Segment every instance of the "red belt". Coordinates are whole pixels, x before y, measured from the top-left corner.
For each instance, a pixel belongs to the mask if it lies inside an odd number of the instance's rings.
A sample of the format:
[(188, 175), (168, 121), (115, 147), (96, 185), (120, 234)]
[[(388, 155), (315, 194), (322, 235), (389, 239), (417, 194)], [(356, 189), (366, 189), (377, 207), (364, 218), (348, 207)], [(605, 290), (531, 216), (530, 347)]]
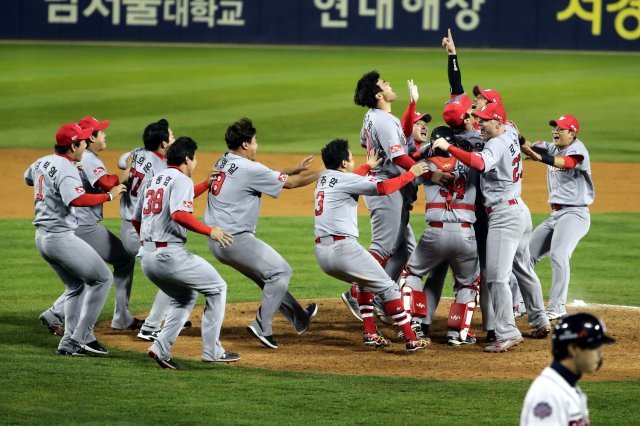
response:
[[(505, 202), (509, 204), (509, 205), (513, 205), (518, 204), (518, 201), (516, 199), (512, 199)], [(491, 213), (495, 205), (491, 207), (487, 208), (487, 213)], [(503, 203), (499, 203), (497, 204), (501, 204)]]
[(475, 211), (476, 208), (474, 204), (457, 204), (437, 203), (427, 203), (426, 206), (426, 210), (430, 209), (437, 208), (449, 210), (458, 209), (466, 210)]
[(163, 248), (168, 246), (168, 243), (164, 242), (161, 242), (141, 241), (141, 245), (143, 245), (146, 243), (155, 245), (156, 248)]
[(551, 208), (554, 212), (555, 211), (561, 210), (565, 208), (576, 207), (586, 207), (584, 206), (565, 205), (557, 204), (551, 204)]
[[(438, 228), (442, 228), (444, 227), (444, 223), (442, 222), (429, 222), (429, 226), (431, 227)], [(459, 223), (459, 225), (464, 228), (469, 228), (473, 225), (470, 223), (466, 222), (463, 222)]]
[(330, 235), (331, 236), (323, 237), (319, 237), (315, 239), (315, 241), (317, 244), (321, 243), (321, 239), (324, 238), (330, 237), (335, 241), (343, 240), (347, 238), (348, 237), (344, 236)]

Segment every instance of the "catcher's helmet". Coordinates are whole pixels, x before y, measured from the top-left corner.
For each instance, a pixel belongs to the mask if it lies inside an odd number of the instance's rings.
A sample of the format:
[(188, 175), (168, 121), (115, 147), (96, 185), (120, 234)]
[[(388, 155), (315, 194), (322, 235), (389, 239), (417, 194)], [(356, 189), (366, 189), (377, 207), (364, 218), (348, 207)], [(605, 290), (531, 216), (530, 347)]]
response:
[(433, 129), (431, 134), (430, 141), (432, 142), (440, 138), (444, 138), (448, 142), (452, 144), (454, 140), (455, 136), (453, 131), (450, 127), (446, 126), (438, 126)]
[(582, 348), (596, 349), (603, 344), (615, 343), (614, 339), (606, 335), (606, 327), (603, 322), (591, 314), (585, 313), (579, 313), (563, 317), (555, 327), (552, 338), (552, 353), (555, 359), (561, 360), (567, 357), (568, 353), (567, 349), (569, 344), (573, 343)]

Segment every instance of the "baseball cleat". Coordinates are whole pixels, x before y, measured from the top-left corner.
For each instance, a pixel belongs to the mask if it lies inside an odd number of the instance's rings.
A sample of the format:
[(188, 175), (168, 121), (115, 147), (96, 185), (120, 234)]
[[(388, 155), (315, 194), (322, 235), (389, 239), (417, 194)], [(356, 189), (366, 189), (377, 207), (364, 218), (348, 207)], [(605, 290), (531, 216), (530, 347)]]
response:
[(46, 318), (44, 314), (42, 314), (39, 318), (44, 326), (53, 334), (59, 336), (63, 336), (64, 334), (64, 330), (61, 324), (55, 324), (51, 322)]
[[(411, 326), (415, 334), (418, 339), (423, 339), (427, 337), (423, 330), (422, 325), (421, 323), (412, 323)], [(404, 339), (404, 333), (402, 330), (398, 331), (398, 338), (400, 339)]]
[(496, 341), (493, 345), (487, 346), (484, 349), (485, 352), (489, 352), (496, 353), (505, 352), (509, 349), (521, 343), (524, 339), (520, 336), (509, 339), (505, 339)]
[(252, 325), (251, 325), (247, 327), (247, 331), (248, 331), (255, 337), (266, 347), (273, 349), (277, 349), (279, 347), (278, 346), (274, 339), (272, 335), (266, 336), (261, 335)]
[(212, 360), (203, 360), (203, 362), (235, 362), (240, 360), (241, 358), (239, 354), (238, 353), (225, 351), (225, 352), (220, 358)]
[(497, 341), (495, 330), (487, 330), (487, 333), (484, 341), (487, 343), (493, 343)]
[(82, 347), (84, 346), (73, 340), (72, 338), (69, 342), (72, 348), (71, 351), (64, 349), (58, 349), (56, 352), (57, 355), (66, 356), (86, 356), (91, 354)]
[(514, 318), (518, 318), (523, 316), (527, 314), (526, 306), (525, 306), (523, 302), (521, 302), (514, 306), (513, 309)]
[(163, 359), (159, 358), (157, 354), (151, 350), (148, 350), (148, 355), (155, 360), (160, 367), (164, 369), (171, 369), (176, 370), (180, 369), (179, 365), (174, 362), (171, 358)]
[(146, 341), (153, 342), (157, 339), (159, 332), (160, 331), (152, 331), (140, 330), (136, 337), (139, 339)]
[(192, 328), (192, 322), (190, 321), (186, 321), (183, 326), (182, 329), (183, 330), (187, 330), (191, 328)]
[(530, 336), (535, 339), (542, 339), (546, 337), (551, 332), (551, 328), (550, 324), (545, 324), (541, 326), (536, 328), (531, 331)]
[(563, 314), (547, 310), (545, 313), (549, 321), (559, 320), (560, 319), (567, 315), (566, 314), (566, 313)]
[(144, 323), (144, 320), (136, 319), (138, 318), (133, 318), (132, 323), (126, 328), (129, 330), (136, 330), (141, 328)]
[(448, 340), (448, 344), (452, 346), (458, 346), (475, 344), (477, 341), (475, 334), (473, 332), (469, 332), (464, 340), (460, 339), (460, 335), (454, 336), (449, 336)]
[(430, 346), (431, 342), (430, 339), (426, 338), (424, 339), (411, 340), (407, 340), (405, 341), (406, 349), (407, 351), (411, 352), (423, 349), (425, 349)]
[(377, 331), (374, 333), (369, 333), (363, 332), (363, 341), (365, 346), (377, 348), (385, 348), (391, 346), (391, 343), (382, 335)]
[(108, 354), (108, 350), (104, 347), (96, 340), (93, 341), (83, 345), (81, 345), (82, 349), (83, 349), (88, 352), (93, 354), (104, 355)]
[(360, 321), (363, 321), (359, 310), (359, 306), (356, 299), (352, 297), (349, 290), (344, 293), (342, 293), (341, 297), (344, 303), (354, 317)]
[(311, 303), (306, 309), (306, 310), (308, 314), (308, 320), (306, 324), (302, 329), (296, 330), (297, 334), (301, 335), (307, 332), (310, 326), (312, 320), (314, 319), (318, 312), (318, 305), (315, 303)]

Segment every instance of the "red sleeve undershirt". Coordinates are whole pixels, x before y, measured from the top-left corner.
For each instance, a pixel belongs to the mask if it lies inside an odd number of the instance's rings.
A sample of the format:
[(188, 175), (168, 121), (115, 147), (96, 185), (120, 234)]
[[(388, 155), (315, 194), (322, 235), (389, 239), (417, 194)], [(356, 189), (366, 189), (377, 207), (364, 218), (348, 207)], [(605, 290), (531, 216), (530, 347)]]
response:
[[(393, 158), (394, 165), (395, 164), (403, 168), (408, 171), (412, 166), (416, 164), (416, 161), (406, 154)], [(420, 176), (426, 179), (430, 179), (432, 172), (429, 171)]]
[(406, 110), (405, 111), (401, 121), (401, 125), (403, 130), (404, 135), (408, 138), (413, 132), (413, 119), (415, 115), (416, 109), (416, 105), (414, 102), (410, 102)]
[(472, 168), (483, 172), (485, 168), (485, 164), (482, 156), (476, 153), (468, 152), (459, 148), (450, 145), (448, 151), (450, 153), (460, 160), (464, 164)]
[(131, 222), (138, 235), (140, 235), (141, 226), (141, 222), (134, 219), (132, 219)]
[(112, 188), (119, 184), (120, 184), (119, 178), (117, 175), (111, 174), (113, 175), (104, 175), (99, 178), (96, 182), (99, 188), (106, 192), (110, 191)]
[(564, 161), (564, 169), (571, 169), (576, 167), (576, 165), (580, 163), (583, 159), (583, 157), (578, 155), (579, 156), (562, 156), (562, 157)]
[(194, 193), (196, 199), (198, 197), (209, 190), (209, 185), (207, 181), (205, 181), (201, 183), (194, 186)]
[(211, 228), (208, 226), (200, 222), (192, 213), (184, 211), (177, 211), (171, 214), (172, 219), (179, 224), (189, 230), (195, 232), (205, 235), (209, 236), (211, 232)]
[(405, 154), (400, 156), (393, 158), (393, 163), (405, 169), (405, 170), (409, 170), (416, 162), (409, 156)]
[(71, 201), (70, 205), (74, 207), (91, 207), (96, 206), (110, 200), (108, 194), (90, 194), (86, 193), (82, 195)]
[(371, 166), (369, 164), (365, 164), (352, 172), (358, 175), (363, 176), (364, 176), (371, 170)]
[(378, 195), (386, 195), (391, 193), (403, 187), (415, 178), (415, 176), (412, 172), (408, 171), (399, 176), (382, 182), (378, 182), (377, 185)]

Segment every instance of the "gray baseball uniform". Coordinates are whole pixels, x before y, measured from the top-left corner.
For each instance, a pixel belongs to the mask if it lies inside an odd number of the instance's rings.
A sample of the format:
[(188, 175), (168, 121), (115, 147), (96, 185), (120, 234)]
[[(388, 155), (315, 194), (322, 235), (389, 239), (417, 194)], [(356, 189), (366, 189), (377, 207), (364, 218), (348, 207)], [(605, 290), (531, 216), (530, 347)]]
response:
[(581, 156), (582, 160), (573, 169), (558, 169), (547, 165), (547, 179), (549, 195), (548, 201), (552, 208), (551, 216), (538, 226), (533, 232), (529, 246), (533, 264), (537, 263), (542, 257), (549, 256), (552, 269), (552, 285), (548, 305), (548, 310), (555, 313), (566, 314), (565, 306), (570, 279), (570, 258), (578, 243), (587, 233), (590, 227), (590, 215), (588, 206), (593, 203), (595, 195), (591, 174), (589, 154), (583, 143), (576, 139), (568, 146), (562, 149), (548, 142), (538, 142), (534, 146), (546, 149), (547, 155), (558, 156)]
[[(124, 248), (121, 241), (104, 227), (100, 223), (103, 218), (103, 211), (102, 204), (91, 207), (79, 207), (75, 209), (78, 225), (75, 231), (75, 235), (83, 240), (93, 247), (103, 260), (114, 266), (115, 307), (111, 327), (118, 329), (124, 329), (131, 325), (134, 319), (129, 311), (128, 306), (136, 257), (131, 256)], [(107, 175), (106, 167), (98, 155), (87, 149), (84, 153), (81, 160), (83, 167), (80, 173), (84, 188), (87, 193), (104, 193), (97, 185), (97, 181), (103, 176)], [(64, 307), (65, 291), (43, 315), (53, 315), (57, 318), (64, 318)]]
[(203, 349), (202, 358), (205, 361), (219, 360), (225, 352), (219, 340), (225, 309), (227, 285), (214, 267), (202, 258), (189, 252), (184, 246), (186, 239), (186, 229), (172, 219), (171, 214), (180, 211), (193, 213), (194, 186), (191, 179), (175, 167), (171, 167), (149, 178), (142, 187), (133, 218), (141, 221), (141, 230), (140, 237), (142, 241), (141, 262), (144, 275), (170, 297), (170, 305), (164, 325), (150, 349), (162, 359), (171, 358), (171, 348), (196, 303), (198, 293), (204, 294), (206, 301), (201, 328)]
[[(405, 250), (401, 250), (406, 257), (396, 258), (393, 262), (388, 261), (404, 243), (406, 236), (404, 231), (409, 221), (409, 206), (412, 200), (409, 189), (404, 188), (390, 194), (381, 196), (373, 195), (363, 197), (370, 212), (372, 237), (369, 251), (377, 257), (391, 278), (397, 281), (410, 254)], [(391, 114), (381, 109), (371, 108), (365, 115), (361, 132), (361, 145), (366, 147), (368, 152), (372, 149), (376, 149), (382, 161), (380, 165), (370, 171), (370, 175), (382, 180), (386, 180), (398, 176), (404, 172), (403, 168), (393, 163), (393, 159), (409, 153), (409, 147), (403, 133), (400, 120)]]
[[(427, 180), (424, 184), (426, 203), (425, 221), (431, 225), (425, 229), (416, 249), (411, 256), (408, 263), (409, 274), (405, 284), (417, 291), (423, 291), (422, 277), (429, 274), (443, 262), (447, 262), (452, 267), (456, 292), (455, 302), (463, 304), (475, 302), (479, 292), (478, 278), (480, 273), (478, 259), (478, 250), (472, 224), (476, 222), (475, 211), (476, 189), (478, 185), (478, 173), (453, 158), (440, 159), (429, 161), (430, 170), (442, 169), (453, 174), (453, 180), (446, 189)], [(421, 322), (431, 325), (439, 302), (443, 282), (427, 282), (430, 286), (439, 285), (439, 288), (425, 289), (427, 297), (427, 315)], [(449, 330), (448, 337), (457, 337), (458, 331)], [(438, 165), (432, 161), (438, 161)]]
[(308, 327), (309, 314), (287, 290), (292, 273), (291, 268), (282, 256), (266, 243), (254, 236), (261, 206), (261, 195), (265, 194), (275, 198), (279, 196), (288, 175), (270, 169), (259, 163), (229, 152), (224, 154), (214, 165), (220, 172), (209, 188), (208, 202), (203, 223), (220, 227), (235, 237), (230, 247), (223, 247), (213, 240), (209, 240), (209, 250), (222, 263), (231, 266), (256, 283), (263, 291), (261, 305), (251, 326), (263, 336), (273, 336), (272, 325), (273, 317), (278, 309), (294, 327), (296, 331), (300, 332)]
[[(143, 148), (139, 148), (132, 151), (132, 165), (127, 183), (129, 191), (123, 194), (120, 204), (120, 214), (123, 220), (121, 230), (122, 243), (131, 256), (135, 256), (140, 248), (140, 239), (131, 222), (140, 193), (140, 189), (154, 176), (167, 168), (166, 163), (166, 158), (157, 152), (148, 151)], [(151, 332), (159, 331), (163, 320), (169, 308), (170, 298), (160, 289), (156, 295), (150, 311), (140, 331)]]
[(316, 258), (322, 270), (329, 275), (349, 283), (356, 282), (362, 290), (378, 294), (384, 302), (400, 298), (398, 287), (372, 255), (357, 242), (359, 234), (357, 220), (358, 195), (374, 196), (378, 194), (376, 178), (360, 176), (352, 173), (346, 173), (334, 170), (327, 170), (318, 180), (314, 193), (316, 204), (314, 220), (314, 231), (317, 243), (315, 250)]
[(490, 292), (495, 315), (495, 328), (497, 340), (501, 340), (521, 337), (521, 333), (515, 325), (509, 283), (511, 272), (515, 273), (527, 309), (529, 322), (532, 327), (538, 328), (549, 324), (545, 314), (540, 282), (531, 265), (529, 251), (529, 242), (532, 229), (531, 216), (528, 208), (521, 198), (521, 173), (522, 163), (517, 135), (509, 129), (502, 134), (489, 140), (480, 154), (484, 161), (485, 167), (480, 179), (480, 187), (488, 213), (488, 230), (486, 250), (487, 284)]
[(77, 224), (74, 208), (69, 206), (72, 201), (85, 193), (78, 170), (69, 157), (55, 154), (40, 158), (27, 169), (24, 175), (25, 182), (34, 188), (35, 219), (33, 223), (36, 227), (36, 245), (41, 255), (58, 275), (67, 289), (64, 306), (65, 328), (64, 334), (58, 346), (58, 351), (75, 352), (78, 346), (94, 341), (93, 327), (105, 303), (113, 277), (107, 265), (90, 245), (74, 235)]

